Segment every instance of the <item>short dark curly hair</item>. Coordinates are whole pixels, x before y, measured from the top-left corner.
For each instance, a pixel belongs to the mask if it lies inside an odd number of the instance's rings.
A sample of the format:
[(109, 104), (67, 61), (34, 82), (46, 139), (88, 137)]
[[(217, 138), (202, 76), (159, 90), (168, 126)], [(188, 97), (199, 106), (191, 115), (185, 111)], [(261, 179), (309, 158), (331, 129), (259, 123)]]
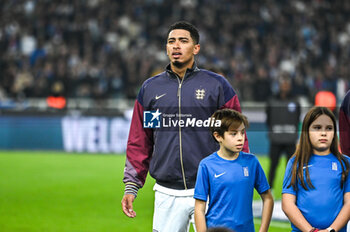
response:
[(167, 39), (169, 35), (169, 33), (173, 30), (178, 29), (182, 29), (190, 32), (190, 35), (195, 44), (199, 44), (199, 40), (200, 38), (198, 30), (195, 26), (190, 23), (186, 21), (180, 21), (176, 22), (169, 27), (167, 34)]

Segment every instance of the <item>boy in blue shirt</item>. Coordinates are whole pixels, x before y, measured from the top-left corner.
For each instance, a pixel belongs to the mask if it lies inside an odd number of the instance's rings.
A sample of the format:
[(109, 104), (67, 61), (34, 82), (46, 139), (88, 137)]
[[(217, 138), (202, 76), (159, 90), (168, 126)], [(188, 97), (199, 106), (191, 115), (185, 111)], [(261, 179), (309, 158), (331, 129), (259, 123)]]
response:
[(338, 143), (336, 123), (336, 119), (333, 113), (327, 107), (313, 107), (306, 115), (303, 121), (302, 130), (299, 143), (293, 156), (288, 162), (283, 183), (282, 198), (282, 208), (292, 224), (292, 232), (307, 231), (314, 232), (318, 231), (327, 232), (346, 232), (345, 227), (350, 218), (350, 179), (349, 181), (350, 158), (341, 154), (338, 149)]
[[(199, 166), (194, 196), (195, 200), (195, 223), (197, 232), (204, 232), (209, 228), (219, 226), (229, 228), (235, 231), (246, 232), (255, 231), (253, 221), (252, 204), (254, 188), (258, 191), (263, 201), (263, 207), (261, 227), (259, 231), (267, 231), (270, 223), (273, 207), (273, 198), (270, 192), (270, 188), (263, 170), (257, 158), (253, 155), (248, 153), (242, 152), (243, 145), (245, 140), (245, 129), (248, 124), (247, 118), (237, 111), (229, 109), (217, 110), (212, 116), (213, 119), (222, 121), (220, 127), (210, 127), (210, 131), (214, 138), (220, 145), (220, 149), (202, 160)], [(209, 201), (207, 214), (206, 211), (207, 200)]]

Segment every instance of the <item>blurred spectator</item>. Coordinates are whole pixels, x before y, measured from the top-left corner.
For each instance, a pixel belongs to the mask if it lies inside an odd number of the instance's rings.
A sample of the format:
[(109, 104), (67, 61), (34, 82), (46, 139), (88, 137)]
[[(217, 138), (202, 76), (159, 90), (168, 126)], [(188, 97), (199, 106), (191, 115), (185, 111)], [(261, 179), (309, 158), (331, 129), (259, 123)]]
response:
[(266, 69), (263, 67), (259, 67), (257, 71), (256, 77), (257, 77), (253, 84), (253, 88), (254, 98), (255, 101), (263, 102), (267, 101), (270, 96), (271, 90), (271, 82)]
[(334, 112), (336, 108), (336, 97), (333, 92), (329, 91), (319, 91), (315, 96), (315, 106), (320, 106), (329, 108), (332, 112)]
[(296, 142), (298, 137), (299, 120), (301, 111), (299, 103), (293, 95), (292, 96), (291, 87), (292, 87), (290, 78), (288, 74), (284, 73), (279, 79), (279, 92), (268, 100), (266, 109), (267, 119), (266, 123), (269, 129), (270, 148), (269, 153), (270, 160), (269, 181), (269, 185), (273, 188), (276, 170), (281, 156), (285, 153), (287, 160), (294, 154)]
[(63, 109), (66, 107), (67, 103), (66, 99), (63, 95), (64, 91), (64, 86), (61, 81), (57, 81), (52, 85), (50, 94), (46, 99), (47, 104), (50, 108), (57, 109)]
[(31, 93), (29, 92), (30, 90), (33, 86), (34, 82), (34, 78), (31, 72), (30, 71), (29, 66), (28, 66), (24, 64), (22, 68), (23, 69), (18, 69), (14, 79), (14, 81), (12, 85), (12, 92), (17, 99), (22, 99), (26, 97), (26, 96), (30, 96)]
[[(0, 2), (0, 85), (2, 95), (15, 99), (34, 97), (47, 97), (49, 86), (57, 80), (62, 80), (66, 97), (106, 98), (115, 97), (125, 97), (134, 99), (142, 82), (158, 70), (163, 70), (168, 60), (162, 52), (165, 44), (164, 37), (168, 25), (180, 19), (185, 19), (197, 25), (201, 32), (203, 47), (197, 61), (199, 66), (208, 65), (219, 68), (238, 89), (241, 101), (250, 100), (264, 101), (270, 94), (278, 92), (278, 77), (281, 72), (287, 72), (291, 75), (296, 95), (307, 97), (311, 102), (317, 91), (325, 90), (344, 94), (344, 90), (338, 91), (338, 79), (346, 82), (344, 86), (349, 86), (350, 68), (349, 64), (350, 38), (350, 2), (325, 0), (298, 1), (272, 0), (247, 1), (243, 0), (233, 1), (184, 0), (179, 3), (175, 1), (151, 0), (144, 1), (110, 0), (43, 1), (27, 0), (9, 0)], [(28, 69), (23, 67), (24, 63), (29, 63)]]

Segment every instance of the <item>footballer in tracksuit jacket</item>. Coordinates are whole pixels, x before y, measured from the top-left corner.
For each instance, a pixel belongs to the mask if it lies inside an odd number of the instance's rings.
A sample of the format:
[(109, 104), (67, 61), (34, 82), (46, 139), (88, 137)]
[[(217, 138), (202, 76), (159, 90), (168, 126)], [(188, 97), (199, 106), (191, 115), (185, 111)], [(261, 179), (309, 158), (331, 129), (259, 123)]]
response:
[[(207, 120), (217, 109), (230, 108), (241, 112), (239, 101), (235, 91), (224, 77), (213, 72), (197, 68), (195, 63), (192, 69), (187, 69), (185, 76), (182, 80), (174, 73), (168, 65), (165, 71), (145, 81), (142, 86), (135, 102), (126, 152), (127, 156), (124, 173), (125, 193), (137, 195), (137, 190), (144, 185), (148, 170), (159, 185), (169, 188), (181, 190), (194, 188), (199, 162), (204, 158), (218, 149), (218, 145), (211, 136), (208, 127), (203, 128), (201, 123), (195, 124), (200, 120)], [(160, 115), (161, 128), (144, 128), (144, 111), (158, 112), (153, 119)], [(246, 139), (243, 151), (248, 152), (248, 144)], [(185, 121), (183, 125), (179, 126), (181, 120)]]
[(346, 155), (350, 156), (350, 90), (349, 90), (343, 100), (340, 108), (339, 115), (339, 133), (341, 149), (341, 152)]

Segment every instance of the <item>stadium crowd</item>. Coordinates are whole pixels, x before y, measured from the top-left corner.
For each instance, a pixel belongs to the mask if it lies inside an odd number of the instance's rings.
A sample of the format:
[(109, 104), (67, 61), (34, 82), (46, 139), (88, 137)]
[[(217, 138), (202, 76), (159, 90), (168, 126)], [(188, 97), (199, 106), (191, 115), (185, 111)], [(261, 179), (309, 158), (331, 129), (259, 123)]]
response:
[(220, 70), (236, 89), (242, 101), (264, 101), (272, 94), (278, 92), (278, 78), (281, 73), (287, 73), (292, 79), (294, 94), (312, 99), (317, 90), (330, 90), (340, 98), (345, 94), (349, 86), (350, 68), (350, 2), (343, 0), (339, 1), (323, 0), (298, 1), (276, 0), (216, 0), (185, 0), (177, 1), (155, 0), (64, 0), (58, 1), (42, 0), (9, 0), (0, 2), (0, 99), (14, 99), (18, 100), (35, 97), (45, 97), (51, 94), (63, 95), (67, 97), (106, 98), (122, 97), (134, 99), (142, 82), (148, 77), (164, 70), (168, 60), (164, 51), (165, 45), (164, 36), (169, 25), (181, 18), (191, 22), (201, 30), (201, 43), (205, 45), (196, 59), (200, 68)]

